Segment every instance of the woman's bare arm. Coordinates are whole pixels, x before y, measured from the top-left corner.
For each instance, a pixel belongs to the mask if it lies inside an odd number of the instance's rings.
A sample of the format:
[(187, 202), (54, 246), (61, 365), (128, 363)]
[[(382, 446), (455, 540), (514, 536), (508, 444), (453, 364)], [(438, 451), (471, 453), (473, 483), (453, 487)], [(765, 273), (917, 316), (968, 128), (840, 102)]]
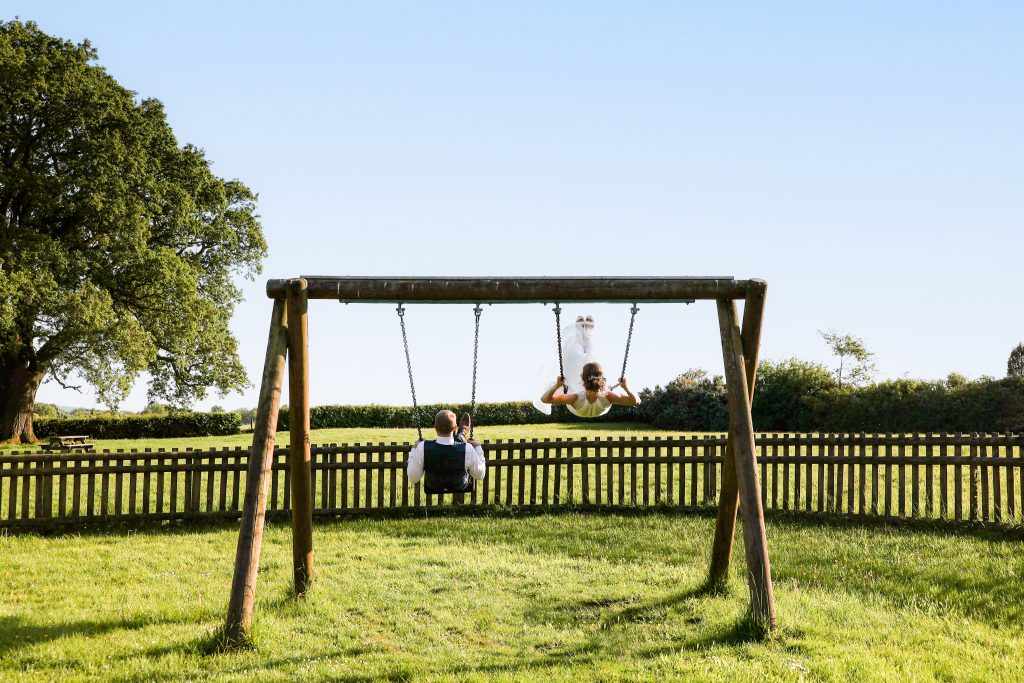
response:
[(628, 406), (633, 406), (639, 404), (639, 399), (629, 388), (625, 378), (620, 378), (619, 386), (627, 392), (625, 396), (609, 391), (606, 396), (610, 403), (617, 405)]
[(553, 405), (571, 405), (579, 399), (577, 394), (563, 394), (556, 396), (554, 395), (557, 390), (564, 386), (564, 377), (559, 377), (554, 385), (546, 391), (540, 399), (542, 403)]

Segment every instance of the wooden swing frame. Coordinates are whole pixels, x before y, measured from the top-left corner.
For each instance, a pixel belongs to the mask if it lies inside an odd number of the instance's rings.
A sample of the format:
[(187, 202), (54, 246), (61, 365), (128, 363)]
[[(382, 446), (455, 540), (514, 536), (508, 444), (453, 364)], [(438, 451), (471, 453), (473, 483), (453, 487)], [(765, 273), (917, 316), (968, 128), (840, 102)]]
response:
[[(306, 276), (295, 279), (270, 279), (265, 290), (274, 303), (246, 481), (245, 495), (225, 632), (227, 643), (245, 642), (251, 626), (279, 408), (286, 360), (289, 378), (291, 515), (293, 538), (293, 570), (295, 594), (302, 595), (308, 590), (313, 576), (312, 509), (307, 315), (309, 299), (332, 299), (347, 303), (547, 303), (596, 302), (663, 303), (714, 300), (717, 306), (730, 418), (709, 576), (712, 585), (722, 585), (727, 579), (738, 509), (743, 507), (743, 533), (752, 616), (758, 622), (774, 630), (776, 618), (751, 411), (767, 283), (759, 279), (739, 280), (729, 277), (631, 277), (593, 278), (503, 277), (481, 278), (419, 277), (340, 277)], [(735, 302), (745, 301), (741, 329)]]

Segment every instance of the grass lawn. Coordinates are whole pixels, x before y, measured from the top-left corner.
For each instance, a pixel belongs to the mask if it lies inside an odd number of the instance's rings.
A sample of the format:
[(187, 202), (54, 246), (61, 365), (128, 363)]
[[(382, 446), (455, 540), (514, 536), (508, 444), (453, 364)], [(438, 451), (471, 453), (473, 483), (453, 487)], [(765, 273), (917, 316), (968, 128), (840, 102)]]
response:
[(735, 553), (732, 593), (724, 597), (701, 592), (714, 520), (661, 514), (493, 516), (392, 520), (341, 520), (314, 527), (318, 573), (313, 592), (303, 601), (290, 598), (290, 533), (285, 526), (268, 527), (262, 557), (253, 648), (229, 654), (212, 654), (209, 644), (224, 615), (236, 540), (235, 526), (110, 531), (56, 536), (0, 536), (0, 680), (72, 679), (373, 680), (1023, 680), (1024, 558), (1019, 539), (997, 533), (902, 529), (768, 519), (780, 630), (772, 640), (758, 641), (743, 624), (747, 600), (740, 542)]
[[(541, 424), (533, 425), (481, 426), (475, 430), (475, 436), (481, 440), (512, 439), (549, 439), (608, 436), (652, 436), (678, 436), (683, 432), (660, 430), (643, 424), (633, 423), (610, 423)], [(97, 450), (136, 449), (204, 449), (240, 446), (247, 449), (252, 444), (252, 433), (244, 433), (230, 436), (153, 439), (92, 439)], [(416, 431), (411, 428), (348, 428), (311, 430), (311, 440), (312, 444), (347, 443), (407, 442), (414, 443), (417, 438)], [(0, 446), (0, 453), (34, 451), (36, 446)], [(276, 443), (285, 447), (289, 442), (289, 432), (277, 432)], [(425, 438), (433, 438), (433, 429), (424, 428)]]

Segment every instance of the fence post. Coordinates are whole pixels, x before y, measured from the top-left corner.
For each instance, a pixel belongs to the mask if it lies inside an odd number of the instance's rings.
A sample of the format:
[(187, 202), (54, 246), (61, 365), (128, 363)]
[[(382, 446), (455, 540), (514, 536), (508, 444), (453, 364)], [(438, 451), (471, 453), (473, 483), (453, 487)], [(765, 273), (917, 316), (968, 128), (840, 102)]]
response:
[[(975, 522), (981, 520), (980, 491), (981, 483), (978, 463), (979, 451), (979, 433), (975, 432), (971, 434), (969, 477), (970, 475), (970, 519)], [(957, 436), (959, 440), (961, 435), (958, 432)]]
[(200, 469), (200, 458), (194, 454), (198, 451), (193, 451), (188, 458), (189, 469), (191, 473), (188, 509), (190, 513), (197, 515), (200, 511), (200, 501), (202, 478), (202, 473)]
[[(36, 475), (36, 486), (34, 506), (34, 517), (38, 519), (50, 517), (49, 496), (49, 489), (52, 485), (52, 474), (40, 473)], [(36, 466), (36, 470), (42, 470), (50, 467), (50, 463), (46, 457), (37, 461)]]

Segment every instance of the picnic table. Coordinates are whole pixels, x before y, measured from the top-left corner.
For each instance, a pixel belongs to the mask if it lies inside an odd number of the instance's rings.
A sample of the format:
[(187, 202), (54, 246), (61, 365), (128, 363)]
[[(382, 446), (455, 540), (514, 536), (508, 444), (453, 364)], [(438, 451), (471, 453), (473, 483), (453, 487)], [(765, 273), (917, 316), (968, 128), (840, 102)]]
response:
[(61, 435), (49, 437), (49, 445), (43, 450), (50, 451), (60, 450), (60, 452), (69, 453), (80, 450), (88, 452), (94, 450), (94, 444), (88, 442), (89, 436), (85, 435)]

